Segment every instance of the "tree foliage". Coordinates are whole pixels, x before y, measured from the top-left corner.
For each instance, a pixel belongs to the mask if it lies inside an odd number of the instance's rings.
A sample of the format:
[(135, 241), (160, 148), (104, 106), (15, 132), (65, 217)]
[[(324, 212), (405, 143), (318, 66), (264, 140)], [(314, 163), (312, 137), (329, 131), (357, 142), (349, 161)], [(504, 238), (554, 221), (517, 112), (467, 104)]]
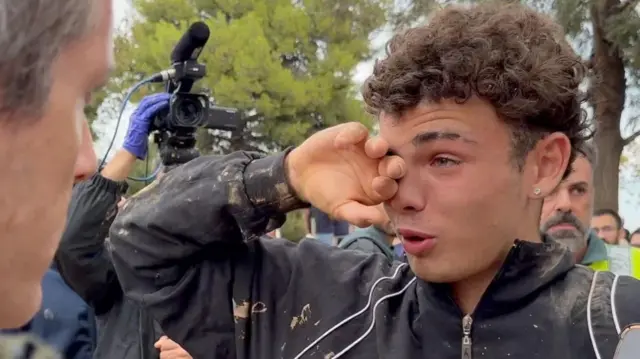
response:
[[(640, 129), (624, 139), (621, 132), (622, 112), (625, 107), (637, 105), (638, 99), (632, 97), (629, 90), (637, 86), (640, 80), (640, 17), (636, 8), (640, 2), (636, 0), (521, 0), (526, 4), (546, 13), (552, 14), (564, 28), (577, 50), (584, 55), (584, 60), (590, 71), (587, 85), (588, 91), (588, 103), (592, 110), (596, 131), (595, 142), (601, 158), (595, 172), (596, 208), (618, 208), (619, 167), (623, 149), (640, 135)], [(452, 3), (468, 3), (473, 1), (422, 0), (405, 0), (392, 12), (391, 21), (396, 28), (401, 28), (421, 20), (432, 11)], [(634, 129), (637, 122), (637, 117), (632, 116), (628, 121)]]
[[(137, 16), (131, 20), (130, 32), (115, 38), (116, 58), (116, 74), (107, 92), (119, 93), (144, 77), (168, 67), (170, 51), (191, 23), (203, 20), (211, 30), (211, 36), (199, 59), (207, 66), (207, 76), (197, 83), (195, 90), (209, 89), (217, 105), (237, 108), (242, 111), (243, 119), (239, 130), (231, 135), (214, 131), (199, 134), (199, 143), (205, 152), (215, 149), (222, 151), (243, 149), (268, 151), (298, 144), (316, 130), (346, 121), (359, 121), (369, 125), (371, 121), (356, 98), (351, 77), (356, 65), (370, 57), (369, 34), (384, 24), (389, 0), (309, 0), (303, 1), (274, 0), (133, 0)], [(134, 101), (149, 92), (144, 90)]]

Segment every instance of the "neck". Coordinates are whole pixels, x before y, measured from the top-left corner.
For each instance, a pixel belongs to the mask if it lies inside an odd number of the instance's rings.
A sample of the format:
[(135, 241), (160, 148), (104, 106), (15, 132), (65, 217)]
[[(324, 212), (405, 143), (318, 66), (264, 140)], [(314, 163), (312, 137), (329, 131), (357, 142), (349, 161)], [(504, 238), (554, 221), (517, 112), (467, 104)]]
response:
[(465, 314), (472, 314), (478, 305), (482, 297), (502, 266), (511, 246), (509, 246), (505, 253), (498, 258), (501, 258), (490, 266), (490, 267), (483, 271), (465, 279), (451, 284), (453, 296), (456, 303)]
[[(453, 296), (457, 304), (465, 314), (472, 314), (478, 305), (482, 297), (497, 274), (504, 264), (506, 258), (513, 246), (514, 240), (509, 240), (507, 245), (496, 259), (486, 270), (452, 284)], [(521, 235), (518, 239), (531, 242), (543, 242), (538, 228), (536, 227), (534, 231), (529, 231), (528, 235)]]
[(466, 279), (452, 284), (453, 296), (456, 303), (465, 314), (472, 314), (478, 305), (483, 295), (486, 291), (491, 282), (497, 273), (497, 269), (491, 269)]

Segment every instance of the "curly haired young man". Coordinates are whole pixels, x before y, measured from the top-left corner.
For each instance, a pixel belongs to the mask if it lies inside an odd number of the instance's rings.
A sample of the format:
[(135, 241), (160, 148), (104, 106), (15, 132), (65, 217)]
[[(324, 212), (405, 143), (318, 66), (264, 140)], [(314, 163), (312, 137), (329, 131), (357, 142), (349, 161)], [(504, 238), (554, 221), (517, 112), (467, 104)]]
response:
[[(466, 359), (477, 358), (612, 358), (621, 327), (640, 319), (640, 282), (577, 266), (567, 248), (540, 234), (539, 225), (543, 200), (569, 172), (576, 150), (588, 137), (579, 86), (585, 76), (583, 66), (555, 22), (520, 4), (483, 3), (472, 7), (451, 6), (437, 12), (427, 24), (396, 35), (389, 44), (387, 56), (377, 63), (362, 92), (368, 109), (379, 118), (380, 138), (368, 138), (367, 130), (359, 124), (344, 124), (317, 133), (295, 149), (269, 157), (240, 152), (223, 157), (203, 157), (167, 175), (154, 189), (132, 199), (112, 227), (115, 265), (129, 295), (150, 309), (168, 334), (197, 358), (400, 358)], [(373, 207), (382, 202), (402, 238), (410, 264), (390, 264), (383, 256), (335, 249), (307, 240), (297, 245), (277, 240), (262, 240), (257, 236), (281, 224), (286, 212), (310, 204), (339, 219), (366, 227), (382, 215)]]

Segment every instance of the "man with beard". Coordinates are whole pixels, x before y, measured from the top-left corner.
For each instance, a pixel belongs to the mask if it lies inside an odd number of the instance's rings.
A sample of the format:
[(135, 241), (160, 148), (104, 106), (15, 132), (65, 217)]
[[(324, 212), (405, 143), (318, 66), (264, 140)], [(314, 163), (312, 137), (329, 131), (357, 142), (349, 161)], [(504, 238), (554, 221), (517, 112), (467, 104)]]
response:
[(541, 231), (568, 247), (575, 256), (576, 262), (590, 267), (596, 270), (609, 270), (618, 274), (631, 275), (640, 279), (640, 249), (608, 245), (589, 228), (593, 212), (594, 195), (593, 174), (597, 159), (597, 153), (595, 147), (590, 143), (586, 143), (578, 150), (578, 155), (573, 162), (572, 171), (569, 175), (544, 201), (541, 219)]
[[(318, 131), (297, 148), (269, 156), (246, 152), (198, 158), (168, 173), (153, 187), (128, 201), (110, 229), (114, 264), (127, 295), (151, 311), (167, 334), (197, 359), (230, 358), (350, 358), (497, 359), (520, 358), (613, 358), (621, 328), (640, 320), (640, 281), (575, 265), (573, 255), (562, 245), (540, 233), (540, 215), (544, 200), (570, 171), (576, 148), (588, 139), (588, 122), (581, 106), (585, 69), (558, 24), (520, 3), (499, 1), (439, 9), (426, 24), (395, 35), (364, 85), (363, 98), (369, 111), (378, 118), (380, 138), (370, 138), (367, 127), (353, 122)], [(402, 238), (409, 264), (388, 261), (384, 256), (339, 249), (314, 241), (290, 242), (259, 237), (282, 224), (287, 212), (312, 205), (334, 217), (365, 228), (381, 219), (378, 204), (382, 203)]]

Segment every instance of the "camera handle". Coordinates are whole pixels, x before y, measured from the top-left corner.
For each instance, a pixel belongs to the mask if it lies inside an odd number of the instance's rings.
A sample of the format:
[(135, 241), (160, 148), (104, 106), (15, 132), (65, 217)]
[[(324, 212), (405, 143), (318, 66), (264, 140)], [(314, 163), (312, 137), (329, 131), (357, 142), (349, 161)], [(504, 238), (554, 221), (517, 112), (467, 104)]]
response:
[(161, 162), (164, 168), (164, 173), (176, 167), (186, 163), (200, 156), (200, 153), (195, 146), (196, 142), (195, 133), (172, 133), (164, 130), (162, 133), (156, 133), (154, 141), (158, 146)]

